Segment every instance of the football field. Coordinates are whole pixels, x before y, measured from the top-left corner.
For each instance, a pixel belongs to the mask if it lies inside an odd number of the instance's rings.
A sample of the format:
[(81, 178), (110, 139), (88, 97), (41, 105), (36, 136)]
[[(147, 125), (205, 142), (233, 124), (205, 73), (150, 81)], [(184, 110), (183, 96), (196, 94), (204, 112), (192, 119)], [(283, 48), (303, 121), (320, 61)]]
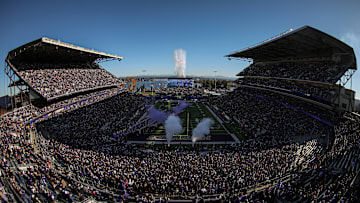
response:
[[(188, 102), (189, 106), (182, 110), (182, 112), (178, 115), (181, 121), (183, 132), (179, 134), (173, 136), (173, 141), (191, 141), (192, 132), (201, 121), (205, 118), (211, 118), (214, 122), (210, 129), (210, 134), (201, 141), (233, 141), (233, 139), (225, 129), (224, 127), (215, 117), (209, 110), (204, 103), (200, 102)], [(158, 128), (148, 133), (148, 140), (157, 140), (162, 141), (166, 140), (165, 136), (166, 132), (163, 124), (161, 124)], [(179, 105), (179, 101), (156, 101), (155, 108), (165, 112), (170, 112), (175, 107)]]

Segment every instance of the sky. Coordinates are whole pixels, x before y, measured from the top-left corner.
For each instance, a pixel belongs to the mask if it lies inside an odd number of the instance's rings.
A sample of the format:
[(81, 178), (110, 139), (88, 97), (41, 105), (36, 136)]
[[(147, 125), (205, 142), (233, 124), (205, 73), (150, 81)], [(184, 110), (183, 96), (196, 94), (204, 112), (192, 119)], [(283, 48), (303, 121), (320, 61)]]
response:
[[(255, 44), (290, 29), (295, 29), (305, 25), (312, 26), (346, 42), (353, 47), (358, 58), (360, 54), (360, 0), (337, 0), (297, 1), (290, 0), (284, 1), (259, 1), (221, 0), (217, 1), (205, 0), (161, 0), (91, 1), (28, 1), (0, 0), (0, 59), (3, 64), (6, 56), (9, 51), (21, 45), (44, 36), (112, 54), (123, 56), (123, 61), (102, 62), (101, 65), (116, 76), (130, 76), (143, 74), (144, 69), (148, 75), (174, 74), (173, 50), (181, 48), (187, 51), (187, 61), (186, 74), (191, 75), (206, 76), (213, 75), (216, 69), (218, 75), (233, 77), (250, 64), (246, 62), (237, 60), (228, 61), (224, 56), (230, 53)], [(0, 97), (8, 93), (6, 86), (6, 78), (3, 71), (1, 71)], [(355, 73), (352, 83), (352, 89), (360, 93), (360, 73)], [(350, 82), (346, 87), (350, 88)]]

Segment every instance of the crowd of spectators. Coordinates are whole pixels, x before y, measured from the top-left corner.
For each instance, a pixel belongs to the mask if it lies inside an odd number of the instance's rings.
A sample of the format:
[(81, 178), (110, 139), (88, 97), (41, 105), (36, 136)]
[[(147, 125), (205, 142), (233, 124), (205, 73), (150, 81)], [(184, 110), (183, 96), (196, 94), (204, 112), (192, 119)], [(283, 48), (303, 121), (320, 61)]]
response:
[(75, 67), (65, 68), (64, 67), (58, 68), (50, 68), (26, 69), (19, 71), (20, 77), (25, 81), (45, 98), (49, 99), (82, 91), (112, 86), (116, 85), (121, 86), (124, 82), (99, 66), (94, 66), (87, 65), (80, 66)]
[[(296, 143), (285, 145), (278, 148), (266, 149), (266, 147), (255, 142), (243, 142), (236, 146), (228, 146), (220, 148), (198, 150), (178, 148), (172, 151), (164, 147), (152, 147), (150, 152), (134, 145), (117, 145), (100, 148), (102, 152), (91, 150), (79, 149), (73, 146), (66, 145), (53, 140), (46, 140), (49, 142), (42, 147), (51, 153), (58, 161), (60, 166), (70, 173), (72, 178), (76, 180), (87, 180), (95, 186), (106, 188), (113, 193), (127, 194), (134, 198), (143, 198), (149, 196), (159, 196), (176, 198), (180, 197), (184, 198), (188, 197), (225, 194), (227, 197), (243, 193), (247, 187), (271, 181), (273, 179), (279, 178), (291, 172), (302, 171), (306, 165), (304, 161), (296, 165), (291, 164), (296, 160), (300, 144)], [(311, 160), (316, 153), (309, 153), (305, 160)]]
[[(106, 99), (91, 105), (86, 106), (69, 112), (60, 113), (55, 117), (53, 117), (44, 121), (39, 124), (39, 129), (46, 131), (48, 136), (68, 145), (73, 145), (81, 148), (92, 149), (94, 150), (98, 148), (102, 145), (114, 142), (111, 136), (121, 131), (131, 128), (144, 113), (146, 109), (144, 99), (141, 95), (136, 95), (128, 92), (124, 92)], [(120, 135), (119, 138), (123, 138)]]
[[(101, 93), (72, 100), (41, 109), (31, 106), (22, 107), (1, 117), (0, 180), (1, 180), (0, 197), (3, 201), (45, 202), (52, 201), (62, 201), (69, 202), (82, 201), (89, 197), (102, 201), (123, 201), (127, 199), (138, 201), (148, 201), (161, 198), (168, 199), (210, 198), (227, 201), (238, 202), (263, 200), (268, 201), (330, 201), (335, 200), (356, 201), (357, 188), (353, 183), (360, 169), (359, 156), (360, 117), (353, 114), (346, 114), (340, 124), (334, 127), (334, 144), (329, 144), (327, 150), (322, 138), (324, 134), (331, 137), (332, 128), (302, 112), (266, 98), (272, 98), (284, 102), (285, 98), (255, 90), (240, 89), (226, 95), (208, 98), (207, 103), (224, 121), (233, 120), (247, 132), (247, 139), (236, 144), (224, 146), (190, 147), (143, 146), (127, 144), (122, 137), (112, 137), (116, 133), (132, 126), (145, 110), (145, 102), (142, 96), (116, 90), (105, 90)], [(56, 109), (63, 109), (40, 119), (31, 129), (36, 136), (36, 146), (29, 144), (30, 136), (25, 123), (35, 117)], [(294, 142), (294, 136), (305, 138), (300, 142)], [(302, 109), (315, 113), (306, 106), (297, 105)], [(259, 186), (265, 189), (255, 191)], [(341, 171), (334, 173), (337, 168)]]
[(200, 97), (204, 95), (204, 90), (203, 88), (189, 87), (169, 87), (165, 88), (156, 88), (154, 89), (156, 94), (160, 95), (169, 96), (183, 96), (181, 97), (187, 96)]
[(247, 137), (260, 141), (265, 145), (269, 147), (273, 147), (285, 144), (290, 142), (293, 136), (311, 135), (318, 136), (328, 135), (329, 127), (317, 120), (303, 113), (288, 107), (269, 99), (264, 98), (263, 96), (268, 96), (270, 99), (272, 95), (257, 95), (255, 93), (238, 89), (230, 94), (216, 97), (211, 97), (208, 101), (209, 106), (224, 120), (232, 123), (238, 126), (246, 133)]
[(271, 197), (280, 201), (293, 202), (359, 202), (360, 200), (359, 194), (360, 184), (360, 179), (359, 175), (360, 171), (360, 115), (352, 113), (345, 113), (339, 124), (335, 126), (334, 143), (329, 148), (326, 153), (320, 154), (312, 166), (300, 173), (294, 178), (284, 184), (272, 187), (253, 195), (257, 198)]
[[(83, 128), (78, 120), (83, 120), (82, 114), (88, 118), (93, 116), (97, 123), (99, 118), (104, 119), (102, 113), (97, 114), (87, 108), (102, 111), (108, 100), (104, 100), (103, 102), (72, 111), (67, 116), (60, 116), (46, 121), (37, 126), (43, 137), (44, 136), (41, 149), (46, 149), (50, 157), (57, 162), (57, 167), (65, 169), (69, 173), (68, 178), (90, 184), (109, 190), (108, 192), (125, 194), (121, 197), (128, 196), (136, 198), (148, 198), (152, 195), (169, 196), (187, 196), (225, 194), (229, 197), (243, 193), (244, 188), (277, 178), (281, 177), (291, 171), (301, 171), (306, 164), (302, 162), (295, 164), (298, 160), (299, 151), (303, 147), (297, 143), (284, 142), (278, 141), (276, 147), (269, 148), (269, 143), (275, 138), (270, 136), (257, 139), (251, 139), (242, 142), (236, 146), (230, 146), (219, 149), (213, 149), (196, 151), (192, 149), (169, 151), (165, 148), (160, 148), (153, 147), (151, 152), (142, 149), (132, 145), (107, 143), (102, 140), (106, 138), (104, 134), (98, 137), (99, 131), (106, 122), (99, 122), (102, 124), (93, 127), (91, 122)], [(113, 97), (109, 99), (109, 104), (114, 104)], [(322, 147), (315, 145), (318, 153)], [(307, 153), (307, 156), (312, 156), (317, 153)], [(311, 157), (307, 157), (301, 160), (312, 160)], [(107, 116), (113, 119), (111, 111)], [(74, 129), (73, 123), (79, 128)], [(93, 134), (91, 129), (96, 130)], [(90, 130), (83, 129), (90, 128)]]
[(263, 87), (268, 87), (277, 89), (281, 89), (289, 91), (293, 91), (314, 96), (317, 98), (321, 97), (322, 100), (330, 101), (333, 96), (336, 92), (336, 89), (331, 88), (322, 86), (323, 85), (311, 85), (311, 84), (293, 80), (289, 80), (279, 79), (271, 78), (273, 79), (265, 78), (248, 77), (244, 78), (240, 78), (236, 81), (241, 84), (252, 85)]
[[(16, 108), (11, 112), (5, 114), (0, 117), (0, 136), (1, 140), (0, 151), (0, 181), (0, 197), (2, 201), (9, 202), (19, 201), (30, 202), (44, 202), (56, 199), (69, 201), (73, 200), (63, 183), (66, 183), (66, 177), (49, 168), (48, 158), (40, 153), (36, 152), (34, 147), (29, 143), (31, 139), (30, 130), (36, 133), (36, 128), (32, 128), (32, 122), (39, 122), (48, 116), (55, 115), (57, 111), (64, 112), (71, 111), (81, 107), (95, 103), (112, 96), (118, 94), (123, 91), (115, 88), (79, 96), (66, 100), (41, 108), (31, 105), (24, 106), (20, 108)], [(44, 189), (43, 179), (49, 180)], [(77, 187), (75, 184), (69, 187)], [(50, 192), (49, 188), (54, 189)], [(57, 184), (56, 191), (54, 188)], [(59, 185), (59, 180), (62, 183)]]
[(317, 117), (319, 121), (320, 120), (327, 122), (331, 125), (337, 122), (337, 120), (336, 116), (334, 112), (328, 109), (323, 108), (296, 98), (290, 96), (284, 95), (278, 92), (275, 92), (259, 89), (248, 87), (241, 87), (237, 89), (239, 90), (251, 94), (259, 98), (264, 98), (270, 100), (274, 102), (297, 110), (303, 112), (308, 115)]
[(315, 81), (328, 83), (332, 84), (336, 83), (346, 69), (348, 67), (341, 65), (335, 64), (335, 62), (284, 62), (264, 64), (255, 63), (250, 65), (241, 72), (240, 72), (239, 76), (250, 76), (273, 77), (286, 78), (295, 79)]

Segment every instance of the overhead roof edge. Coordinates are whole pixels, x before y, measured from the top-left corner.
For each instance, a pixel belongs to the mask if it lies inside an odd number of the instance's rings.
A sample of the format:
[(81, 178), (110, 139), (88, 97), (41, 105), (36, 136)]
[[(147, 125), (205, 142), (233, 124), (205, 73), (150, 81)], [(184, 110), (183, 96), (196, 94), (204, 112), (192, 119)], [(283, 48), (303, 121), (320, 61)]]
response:
[(272, 42), (281, 38), (289, 34), (305, 28), (308, 26), (303, 26), (299, 28), (294, 30), (295, 29), (290, 29), (286, 30), (286, 31), (274, 36), (267, 39), (263, 41), (247, 47), (230, 53), (230, 54), (223, 56), (226, 57), (234, 57), (231, 55), (239, 54), (239, 53), (253, 49), (257, 49), (256, 48)]
[(123, 59), (123, 57), (118, 55), (106, 53), (92, 49), (86, 48), (83, 47), (58, 40), (53, 39), (46, 37), (42, 37), (40, 38), (20, 46), (8, 52), (7, 59), (15, 57), (19, 54), (25, 50), (30, 49), (35, 46), (42, 43), (61, 47), (87, 53), (92, 54), (96, 56), (98, 56), (98, 58), (111, 58), (121, 60)]
[[(240, 58), (258, 60), (256, 59), (283, 58), (297, 55), (300, 57), (306, 53), (311, 53), (314, 51), (314, 55), (311, 56), (313, 57), (322, 52), (315, 51), (313, 50), (319, 50), (324, 49), (326, 46), (327, 52), (323, 52), (322, 54), (328, 54), (329, 56), (336, 53), (341, 54), (347, 53), (353, 57), (355, 64), (356, 60), (353, 48), (344, 42), (324, 32), (310, 26), (306, 25), (294, 30), (291, 29), (263, 41), (254, 45), (250, 46), (238, 51), (233, 52), (224, 56), (230, 58)], [(293, 46), (285, 46), (288, 42)], [(332, 51), (331, 47), (339, 51)], [(296, 49), (297, 46), (301, 47), (301, 49)], [(307, 54), (306, 57), (310, 57)], [(308, 44), (311, 46), (306, 46)]]
[(41, 38), (42, 42), (55, 45), (57, 46), (61, 46), (67, 48), (74, 49), (80, 51), (86, 52), (99, 55), (104, 56), (108, 58), (113, 58), (121, 60), (124, 58), (122, 56), (114, 55), (115, 54), (110, 54), (92, 49), (90, 49), (75, 45), (69, 43), (63, 42), (59, 40), (55, 40), (50, 38), (44, 37)]

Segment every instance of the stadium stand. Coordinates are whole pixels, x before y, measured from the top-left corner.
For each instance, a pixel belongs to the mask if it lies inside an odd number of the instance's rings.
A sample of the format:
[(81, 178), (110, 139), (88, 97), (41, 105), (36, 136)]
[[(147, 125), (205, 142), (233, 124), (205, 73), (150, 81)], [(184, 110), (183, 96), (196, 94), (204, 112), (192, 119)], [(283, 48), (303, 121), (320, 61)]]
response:
[(312, 62), (300, 61), (298, 62), (283, 62), (264, 64), (252, 64), (248, 67), (243, 70), (238, 76), (250, 76), (273, 77), (285, 78), (303, 80), (315, 81), (333, 84), (341, 77), (343, 73), (348, 67), (344, 65), (340, 65), (333, 62)]
[(187, 96), (200, 97), (204, 95), (204, 89), (202, 88), (184, 87), (168, 87), (166, 88), (157, 88), (155, 89), (155, 93), (166, 96)]
[[(269, 147), (276, 147), (278, 143), (282, 145), (289, 142), (293, 135), (308, 135), (321, 136), (326, 135), (332, 126), (327, 126), (327, 122), (322, 123), (320, 119), (318, 120), (310, 116), (309, 112), (314, 113), (321, 113), (308, 106), (303, 106), (306, 112), (293, 108), (289, 105), (290, 101), (289, 98), (276, 95), (278, 100), (270, 99), (271, 98), (275, 98), (274, 95), (264, 91), (255, 91), (249, 88), (250, 89), (239, 89), (228, 95), (224, 96), (214, 97), (209, 101), (210, 105), (214, 107), (214, 110), (226, 120), (235, 121), (237, 125), (241, 125), (248, 137), (258, 141), (263, 139), (267, 140), (270, 137), (277, 138), (272, 140), (268, 143), (263, 143)], [(298, 101), (296, 101), (297, 107), (301, 106)], [(328, 115), (322, 115), (323, 117), (328, 118)]]
[(326, 102), (330, 102), (333, 97), (336, 93), (337, 89), (337, 86), (333, 85), (314, 83), (306, 81), (292, 80), (276, 78), (266, 77), (242, 77), (237, 80), (237, 83), (270, 88), (282, 90), (300, 95), (308, 95), (314, 99), (318, 99), (320, 101)]
[(359, 188), (359, 158), (359, 140), (360, 130), (359, 126), (360, 122), (360, 117), (358, 114), (350, 113), (345, 113), (338, 125), (335, 128), (335, 139), (334, 143), (327, 152), (317, 157), (316, 163), (319, 165), (314, 165), (308, 170), (298, 174), (297, 177), (283, 184), (268, 188), (250, 197), (252, 199), (256, 199), (272, 201), (276, 200), (280, 201), (301, 202), (309, 202), (313, 201), (324, 202), (358, 202), (359, 198), (358, 194)]
[[(57, 115), (57, 113), (70, 111), (112, 96), (118, 93), (117, 88), (84, 95), (57, 103), (41, 109), (31, 105), (18, 108), (11, 112), (1, 116), (1, 149), (2, 153), (1, 166), (1, 177), (2, 185), (5, 185), (2, 195), (2, 200), (19, 202), (26, 201), (30, 202), (49, 201), (56, 199), (64, 201), (73, 201), (74, 199), (65, 191), (55, 187), (55, 185), (60, 184), (60, 180), (64, 180), (65, 177), (49, 168), (50, 161), (45, 154), (39, 153), (37, 144), (46, 140), (32, 141), (37, 133), (35, 128), (30, 127), (35, 123), (39, 122), (51, 115)], [(46, 178), (49, 182), (39, 182), (42, 178)], [(43, 184), (49, 184), (48, 188), (43, 188)]]
[(119, 87), (123, 85), (123, 81), (108, 72), (99, 65), (95, 60), (101, 58), (115, 58), (121, 60), (123, 57), (108, 54), (87, 49), (47, 38), (41, 38), (20, 47), (9, 52), (6, 60), (18, 77), (37, 93), (49, 101), (53, 100), (60, 97), (67, 96), (77, 93), (104, 88)]
[[(75, 201), (93, 197), (98, 200), (119, 200), (125, 198), (133, 198), (138, 201), (159, 197), (182, 198), (196, 195), (213, 198), (252, 200), (269, 198), (268, 196), (250, 195), (246, 191), (251, 190), (251, 186), (261, 183), (267, 185), (285, 176), (290, 170), (295, 174), (301, 174), (302, 179), (293, 178), (297, 181), (314, 184), (318, 184), (317, 180), (307, 180), (318, 175), (302, 170), (315, 167), (319, 160), (327, 160), (329, 164), (347, 168), (351, 171), (359, 171), (357, 164), (358, 156), (357, 138), (344, 142), (344, 134), (353, 133), (356, 137), (359, 133), (358, 126), (360, 119), (353, 115), (345, 114), (344, 122), (337, 127), (335, 136), (338, 140), (334, 146), (343, 150), (334, 149), (324, 155), (324, 159), (319, 158), (323, 152), (322, 145), (315, 139), (308, 141), (303, 144), (296, 143), (288, 144), (277, 142), (279, 147), (268, 147), (268, 144), (277, 140), (270, 136), (244, 141), (235, 146), (226, 146), (219, 150), (210, 149), (198, 151), (193, 150), (169, 151), (162, 147), (152, 147), (153, 152), (144, 151), (134, 145), (125, 145), (121, 144), (104, 146), (100, 144), (97, 150), (91, 150), (93, 141), (87, 138), (80, 139), (82, 144), (88, 143), (88, 149), (75, 147), (76, 144), (69, 145), (58, 140), (46, 138), (39, 132), (41, 156), (25, 142), (20, 141), (28, 136), (11, 124), (7, 122), (6, 127), (12, 126), (12, 132), (19, 132), (19, 137), (8, 135), (2, 137), (3, 146), (11, 146), (7, 148), (2, 148), (3, 152), (9, 158), (2, 159), (4, 185), (9, 181), (13, 180), (9, 188), (24, 201), (49, 201), (54, 200)], [(271, 187), (267, 193), (274, 193), (274, 198), (293, 198), (290, 191), (279, 193), (274, 191), (281, 190), (285, 191), (284, 187), (298, 187), (286, 183), (280, 187)], [(355, 175), (340, 177), (333, 175), (329, 172), (329, 177), (333, 178), (332, 182), (338, 180), (343, 180), (342, 187), (346, 187), (354, 179)], [(293, 192), (294, 196), (311, 200), (317, 196), (302, 196)], [(16, 115), (26, 115), (30, 111), (21, 109)], [(5, 117), (14, 123), (14, 115), (9, 115)], [(341, 130), (348, 125), (354, 126), (347, 131)], [(322, 198), (329, 197), (326, 192), (319, 194)], [(345, 157), (341, 156), (347, 149), (350, 155)], [(310, 194), (312, 186), (303, 190)], [(72, 107), (67, 111), (77, 111), (77, 107)], [(77, 138), (62, 138), (73, 141)], [(9, 157), (17, 157), (13, 162)], [(173, 175), (168, 175), (166, 171), (171, 171)], [(25, 164), (28, 168), (20, 170)], [(16, 145), (24, 149), (19, 151)], [(161, 179), (164, 184), (157, 184)], [(342, 194), (342, 198), (349, 198)], [(114, 194), (123, 194), (118, 197)]]
[[(148, 98), (127, 91), (121, 87), (121, 82), (94, 62), (99, 59), (123, 59), (118, 56), (107, 54), (42, 37), (8, 53), (7, 63), (23, 82), (40, 95), (43, 105), (39, 106), (32, 102), (0, 116), (0, 200), (6, 202), (85, 202), (93, 200), (107, 202), (194, 201), (255, 202), (359, 202), (360, 164), (359, 138), (360, 134), (360, 114), (337, 111), (324, 103), (318, 104), (281, 90), (296, 91), (328, 99), (331, 103), (333, 83), (344, 68), (357, 68), (353, 65), (340, 67), (335, 71), (315, 76), (311, 73), (299, 80), (299, 75), (292, 76), (290, 72), (263, 73), (263, 69), (256, 73), (257, 77), (249, 76), (250, 72), (238, 80), (239, 88), (232, 92), (219, 96), (208, 96), (200, 99), (225, 123), (231, 124), (244, 133), (244, 139), (233, 145), (185, 146), (181, 145), (168, 147), (161, 145), (149, 146), (126, 143), (126, 134), (140, 118), (146, 117)], [(312, 28), (306, 27), (280, 35), (248, 49), (243, 54), (249, 58), (254, 55), (255, 62), (289, 57), (288, 53), (303, 59), (307, 57), (328, 57), (327, 46), (337, 50), (349, 51), (348, 47)], [(201, 96), (204, 89), (171, 88), (158, 90), (158, 93), (176, 96)], [(277, 43), (281, 42), (298, 48), (278, 52)], [(327, 37), (328, 43), (319, 43), (313, 35)], [(303, 35), (307, 36), (308, 43), (296, 46)], [(305, 54), (296, 50), (310, 51)], [(319, 47), (325, 49), (312, 50)], [(79, 75), (87, 75), (86, 79)], [(90, 84), (82, 84), (83, 80)], [(316, 80), (315, 84), (308, 80)]]
[(62, 69), (51, 69), (29, 70), (19, 71), (20, 76), (34, 88), (42, 95), (47, 98), (51, 99), (55, 97), (63, 95), (67, 95), (78, 92), (84, 90), (92, 89), (101, 87), (112, 86), (115, 84), (122, 84), (120, 80), (109, 73), (103, 69), (96, 68), (94, 69), (84, 69), (80, 68), (70, 69), (64, 68)]
[(343, 76), (347, 79), (352, 78), (344, 75), (352, 75), (357, 68), (355, 55), (353, 49), (341, 41), (323, 32), (309, 26), (305, 26), (298, 29), (287, 32), (264, 42), (230, 54), (225, 56), (230, 58), (251, 59), (253, 63), (238, 74), (240, 77), (238, 81), (240, 85), (255, 86), (285, 92), (326, 104), (329, 109), (344, 110), (348, 111), (354, 107), (354, 94), (351, 93), (345, 96), (340, 92), (344, 91)]
[[(62, 115), (42, 122), (38, 128), (43, 130), (51, 139), (58, 140), (62, 140), (62, 143), (79, 148), (83, 148), (95, 150), (101, 145), (105, 145), (113, 142), (113, 137), (108, 135), (114, 135), (120, 131), (124, 131), (133, 126), (136, 121), (142, 116), (145, 110), (145, 104), (142, 96), (133, 95), (130, 93), (124, 92), (92, 105), (77, 109)], [(119, 137), (122, 139), (125, 137)]]

